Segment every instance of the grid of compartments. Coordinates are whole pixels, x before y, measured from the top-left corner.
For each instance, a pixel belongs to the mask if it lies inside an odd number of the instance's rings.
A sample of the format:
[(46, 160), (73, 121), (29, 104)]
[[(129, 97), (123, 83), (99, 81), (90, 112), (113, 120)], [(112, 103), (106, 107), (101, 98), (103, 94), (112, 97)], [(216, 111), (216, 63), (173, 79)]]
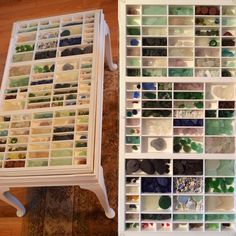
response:
[(161, 153), (188, 154), (192, 153), (197, 154), (235, 154), (235, 121), (236, 83), (229, 83), (225, 84), (219, 83), (182, 83), (178, 82), (168, 83), (162, 82), (160, 83), (146, 82), (141, 83), (137, 82), (126, 82), (126, 153)]
[(126, 159), (125, 208), (125, 230), (130, 231), (162, 231), (166, 232), (177, 231), (210, 231), (214, 232), (225, 231), (235, 231), (234, 191), (235, 171), (235, 161), (231, 159), (208, 160), (190, 159), (192, 160), (174, 159), (146, 159)]
[(236, 6), (197, 6), (147, 5), (127, 5), (126, 20), (126, 42), (127, 46), (126, 55), (126, 76), (159, 77), (232, 77), (236, 76), (236, 72), (235, 68), (236, 64)]
[(35, 171), (34, 167), (46, 168), (50, 167), (56, 169), (66, 166), (72, 166), (83, 169), (89, 167), (92, 163), (94, 143), (93, 139), (94, 131), (95, 97), (96, 89), (96, 72), (94, 64), (97, 53), (95, 44), (98, 43), (99, 31), (98, 33), (100, 11), (86, 12), (27, 21), (17, 22), (13, 30), (13, 39), (10, 46), (9, 55), (9, 60), (6, 66), (2, 88), (0, 123), (0, 166), (3, 172), (12, 168), (16, 171), (21, 171), (24, 167)]
[(35, 112), (23, 114), (16, 114), (1, 116), (0, 121), (0, 167), (4, 168), (44, 167), (51, 166), (80, 165), (86, 165), (87, 161), (88, 150), (91, 146), (89, 139), (89, 108), (79, 109), (62, 110), (42, 112)]
[[(57, 17), (45, 20), (33, 21), (16, 24), (17, 31), (15, 34), (15, 40), (12, 51), (11, 62), (9, 70), (7, 82), (4, 88), (3, 106), (3, 110), (11, 110), (30, 109), (48, 107), (64, 106), (88, 104), (90, 96), (90, 88), (92, 76), (93, 57), (92, 57), (95, 34), (95, 29), (97, 22), (95, 22), (96, 17), (95, 13), (82, 13), (71, 16)], [(68, 59), (71, 55), (74, 59)]]
[(3, 110), (6, 111), (26, 109), (34, 109), (50, 107), (67, 106), (89, 104), (91, 88), (93, 68), (92, 69), (93, 61), (92, 56), (87, 56), (82, 58), (68, 59), (58, 61), (50, 60), (50, 62), (41, 62), (36, 64), (20, 66), (19, 65), (11, 67), (10, 72), (5, 91), (3, 103)]
[(121, 178), (124, 185), (124, 217), (123, 226), (125, 231), (157, 232), (198, 231), (214, 232), (235, 231), (235, 157), (235, 126), (236, 84), (234, 80), (236, 61), (236, 7), (227, 5), (177, 5), (135, 5), (126, 5), (124, 44), (126, 48), (125, 59), (125, 71), (123, 80), (125, 92), (121, 102), (125, 107), (125, 121), (122, 133), (124, 136), (124, 153), (125, 175)]

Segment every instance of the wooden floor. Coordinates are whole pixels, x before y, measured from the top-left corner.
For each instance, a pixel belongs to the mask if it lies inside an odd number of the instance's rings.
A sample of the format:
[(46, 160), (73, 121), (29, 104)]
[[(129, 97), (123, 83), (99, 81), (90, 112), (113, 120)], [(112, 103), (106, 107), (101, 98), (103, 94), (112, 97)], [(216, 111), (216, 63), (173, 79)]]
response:
[[(64, 14), (95, 9), (103, 9), (104, 11), (106, 20), (110, 28), (111, 33), (112, 47), (114, 56), (118, 56), (118, 18), (117, 14), (118, 10), (117, 1), (113, 0), (65, 0), (0, 0), (0, 79), (2, 77), (7, 54), (8, 46), (10, 39), (12, 26), (13, 22), (24, 20)], [(17, 236), (21, 235), (22, 219), (15, 217), (15, 210), (0, 200), (0, 236)], [(27, 202), (27, 189), (21, 189), (12, 189), (12, 191), (25, 205)]]

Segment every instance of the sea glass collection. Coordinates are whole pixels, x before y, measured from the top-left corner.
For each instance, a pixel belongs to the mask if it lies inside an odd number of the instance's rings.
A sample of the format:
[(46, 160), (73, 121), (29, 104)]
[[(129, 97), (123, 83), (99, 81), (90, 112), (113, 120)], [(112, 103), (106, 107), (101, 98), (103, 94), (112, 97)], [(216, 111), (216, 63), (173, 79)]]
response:
[(96, 104), (94, 98), (96, 91), (96, 71), (94, 66), (96, 55), (99, 19), (99, 12), (88, 12), (15, 23), (14, 31), (8, 63), (4, 76), (1, 92), (0, 140), (0, 168), (6, 171), (10, 169), (41, 168), (67, 166), (73, 166), (77, 168), (91, 166), (93, 162), (93, 153), (94, 117)]
[(120, 36), (121, 72), (120, 79), (121, 95), (120, 168), (122, 168), (120, 179), (121, 196), (120, 205), (120, 213), (125, 217), (120, 219), (120, 232), (124, 235), (153, 235), (158, 232), (163, 232), (167, 235), (178, 235), (182, 232), (187, 232), (194, 235), (201, 232), (217, 235), (229, 235), (228, 231), (235, 232), (235, 121), (236, 87), (235, 73), (236, 59), (236, 5), (222, 2), (222, 5), (204, 3), (192, 5), (189, 0), (186, 6), (180, 2), (174, 4), (170, 1), (159, 4), (152, 1), (135, 3), (128, 0), (120, 5), (120, 23), (122, 31)]

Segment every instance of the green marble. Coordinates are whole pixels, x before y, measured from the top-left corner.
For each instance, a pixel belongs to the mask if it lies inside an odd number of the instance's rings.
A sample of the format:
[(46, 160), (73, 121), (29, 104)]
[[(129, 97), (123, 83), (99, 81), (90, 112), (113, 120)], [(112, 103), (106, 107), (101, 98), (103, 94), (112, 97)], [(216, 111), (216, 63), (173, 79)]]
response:
[(169, 69), (169, 76), (172, 77), (192, 77), (193, 75), (193, 69), (181, 69), (183, 68), (178, 69), (174, 68), (176, 69)]
[(166, 15), (167, 13), (167, 8), (166, 6), (154, 5), (146, 5), (148, 6), (143, 6), (143, 15)]
[(205, 122), (205, 134), (208, 135), (233, 135), (234, 130), (233, 129), (233, 120), (229, 119), (216, 119), (218, 120), (210, 119), (206, 119)]

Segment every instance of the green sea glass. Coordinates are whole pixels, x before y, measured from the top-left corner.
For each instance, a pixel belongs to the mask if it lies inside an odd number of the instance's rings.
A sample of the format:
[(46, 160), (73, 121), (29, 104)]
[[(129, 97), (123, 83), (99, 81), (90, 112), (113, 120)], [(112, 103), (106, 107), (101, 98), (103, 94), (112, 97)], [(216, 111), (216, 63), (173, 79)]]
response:
[(192, 77), (193, 75), (193, 69), (169, 69), (169, 76), (174, 77)]
[(50, 163), (51, 166), (59, 166), (68, 165), (72, 165), (72, 159), (70, 158), (66, 159), (52, 159)]
[(17, 87), (28, 86), (29, 78), (27, 77), (22, 77), (24, 78), (12, 79), (10, 80), (9, 87)]
[(155, 17), (143, 17), (142, 23), (144, 24), (142, 25), (167, 25), (167, 18), (165, 17), (157, 17), (159, 18)]
[(205, 122), (205, 131), (206, 135), (233, 135), (234, 130), (233, 129), (233, 120), (219, 119), (215, 120), (211, 119), (212, 120), (206, 119)]
[(203, 219), (203, 215), (201, 214), (174, 214), (173, 217), (174, 221), (199, 221)]
[(48, 161), (46, 160), (41, 160), (33, 161), (29, 160), (28, 163), (28, 167), (37, 167), (48, 166)]
[(143, 76), (148, 77), (155, 77), (153, 76), (158, 77), (166, 77), (167, 75), (167, 70), (165, 69), (143, 69)]
[(193, 15), (193, 7), (187, 7), (181, 6), (177, 7), (173, 6), (172, 8), (170, 5), (169, 10), (169, 14), (172, 15)]
[(72, 156), (72, 152), (73, 153), (71, 149), (62, 149), (58, 150), (53, 150), (51, 154), (52, 156), (53, 157), (63, 157)]
[(230, 221), (234, 221), (235, 219), (235, 214), (206, 214), (205, 216), (205, 220), (208, 221), (227, 221), (225, 222)]
[(148, 6), (143, 6), (143, 15), (166, 15), (167, 13), (167, 8), (166, 6), (154, 5), (146, 5)]

